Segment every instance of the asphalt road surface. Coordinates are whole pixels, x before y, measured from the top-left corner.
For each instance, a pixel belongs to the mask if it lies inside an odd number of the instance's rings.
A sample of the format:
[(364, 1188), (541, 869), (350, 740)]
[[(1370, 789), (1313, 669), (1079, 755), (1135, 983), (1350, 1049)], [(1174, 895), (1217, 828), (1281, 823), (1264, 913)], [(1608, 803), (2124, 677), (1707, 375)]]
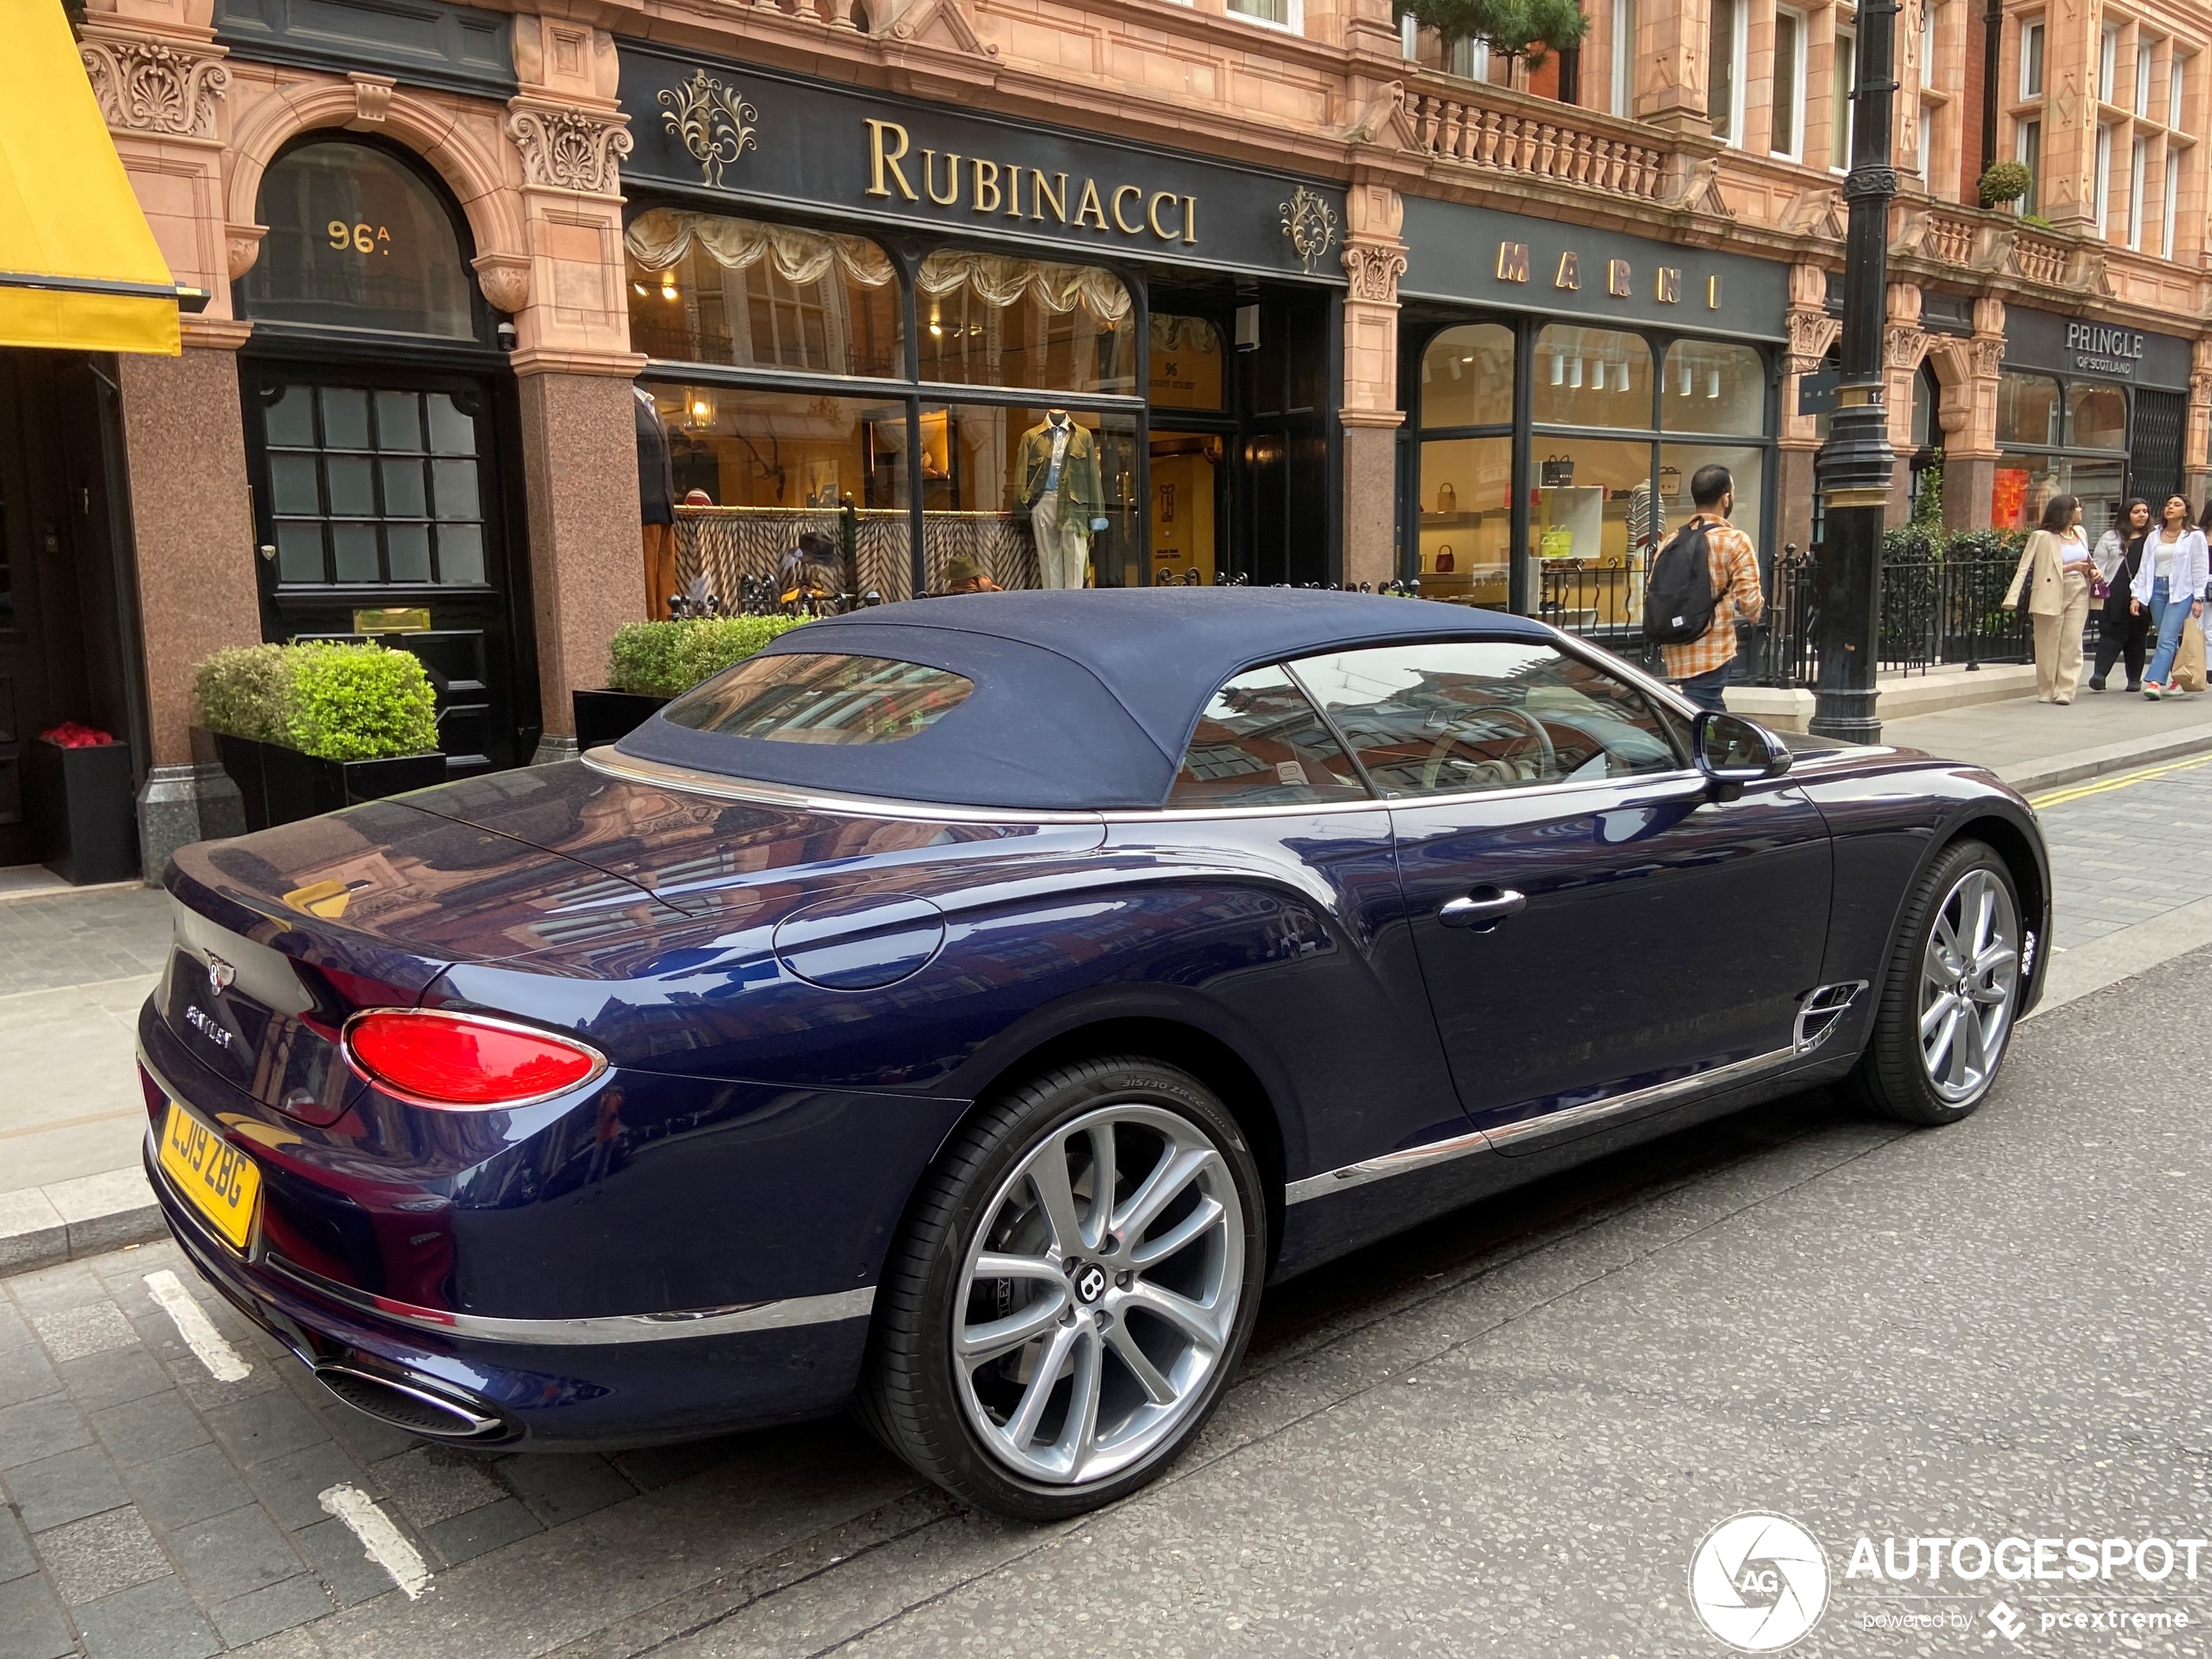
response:
[[(410, 1444), (335, 1405), (156, 1245), (12, 1280), (0, 1316), (0, 1470), (15, 1517), (0, 1517), (0, 1659), (248, 1652), (305, 1659), (772, 1655), (1724, 1655), (1692, 1601), (1692, 1556), (1729, 1516), (1762, 1511), (1797, 1523), (1824, 1575), (1776, 1530), (1720, 1534), (1724, 1592), (1697, 1581), (1714, 1618), (1776, 1635), (1825, 1597), (1797, 1654), (2212, 1652), (2212, 1544), (2208, 1423), (2205, 1071), (2212, 1062), (2212, 949), (2178, 956), (2023, 1025), (2000, 1088), (1974, 1119), (1932, 1134), (1867, 1122), (1827, 1095), (1800, 1096), (1450, 1217), (1271, 1293), (1245, 1372), (1197, 1447), (1165, 1480), (1112, 1511), (1056, 1528), (1030, 1529), (960, 1512), (842, 1422), (617, 1458), (482, 1457)], [(2190, 843), (2212, 802), (2212, 765), (2049, 806), (2063, 894), (2059, 936), (2112, 954), (2212, 894), (2212, 860)], [(172, 1270), (253, 1370), (235, 1382), (212, 1375), (146, 1279)], [(349, 1485), (391, 1525), (411, 1597), (320, 1495)]]

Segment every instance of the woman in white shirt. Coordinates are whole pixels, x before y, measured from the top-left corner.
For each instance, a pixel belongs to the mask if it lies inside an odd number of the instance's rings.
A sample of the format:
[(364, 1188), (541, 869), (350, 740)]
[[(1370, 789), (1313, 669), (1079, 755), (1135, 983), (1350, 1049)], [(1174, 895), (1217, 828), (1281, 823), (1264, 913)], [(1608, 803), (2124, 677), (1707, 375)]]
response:
[(2204, 533), (2191, 525), (2188, 503), (2183, 496), (2173, 496), (2164, 504), (2159, 527), (2147, 537), (2132, 589), (2135, 610), (2152, 615), (2158, 631), (2158, 644), (2144, 680), (2144, 696), (2151, 700), (2183, 695), (2169, 678), (2187, 621), (2201, 615), (2204, 591), (2212, 577), (2212, 558)]

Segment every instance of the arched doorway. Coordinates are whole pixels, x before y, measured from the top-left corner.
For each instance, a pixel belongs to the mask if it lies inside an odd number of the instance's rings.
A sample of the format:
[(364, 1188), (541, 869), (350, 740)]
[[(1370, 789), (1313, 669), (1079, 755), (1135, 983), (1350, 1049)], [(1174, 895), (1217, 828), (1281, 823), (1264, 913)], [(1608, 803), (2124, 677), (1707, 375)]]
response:
[(515, 765), (530, 756), (540, 728), (525, 562), (513, 547), (517, 417), (496, 317), (471, 279), (468, 229), (443, 187), (409, 152), (352, 135), (308, 137), (279, 154), (262, 178), (259, 215), (268, 229), (255, 265), (237, 284), (237, 310), (256, 326), (241, 362), (250, 472), (254, 482), (264, 637), (269, 640), (380, 638), (420, 657), (438, 691), (441, 742), (454, 776)]

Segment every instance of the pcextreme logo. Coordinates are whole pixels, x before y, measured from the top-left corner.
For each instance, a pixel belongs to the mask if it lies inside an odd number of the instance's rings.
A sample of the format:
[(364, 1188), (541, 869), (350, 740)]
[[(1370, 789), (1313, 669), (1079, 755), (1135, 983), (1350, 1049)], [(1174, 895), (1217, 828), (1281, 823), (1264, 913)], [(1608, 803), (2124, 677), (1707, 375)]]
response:
[(1689, 1599), (1701, 1621), (1713, 1635), (1740, 1652), (1769, 1653), (1789, 1648), (1814, 1629), (1828, 1604), (1830, 1570), (1824, 1550), (1808, 1531), (1785, 1516), (1749, 1511), (1725, 1520), (1710, 1532), (1694, 1554), (1689, 1575)]

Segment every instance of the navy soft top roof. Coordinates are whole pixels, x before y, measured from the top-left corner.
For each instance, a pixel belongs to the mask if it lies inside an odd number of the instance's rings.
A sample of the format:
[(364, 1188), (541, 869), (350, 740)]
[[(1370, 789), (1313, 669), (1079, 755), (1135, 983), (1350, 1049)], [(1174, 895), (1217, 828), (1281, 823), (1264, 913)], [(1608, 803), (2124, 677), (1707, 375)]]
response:
[(844, 746), (746, 738), (680, 727), (657, 715), (617, 744), (618, 752), (725, 775), (827, 792), (942, 804), (1023, 809), (1154, 808), (1165, 800), (1190, 737), (1211, 693), (1242, 669), (1333, 648), (1411, 639), (1549, 637), (1541, 624), (1508, 615), (1397, 597), (1318, 590), (1176, 588), (1002, 592), (907, 602), (814, 622), (780, 637), (764, 654), (844, 652), (918, 662), (965, 675), (976, 688), (964, 701), (918, 734), (897, 742)]

